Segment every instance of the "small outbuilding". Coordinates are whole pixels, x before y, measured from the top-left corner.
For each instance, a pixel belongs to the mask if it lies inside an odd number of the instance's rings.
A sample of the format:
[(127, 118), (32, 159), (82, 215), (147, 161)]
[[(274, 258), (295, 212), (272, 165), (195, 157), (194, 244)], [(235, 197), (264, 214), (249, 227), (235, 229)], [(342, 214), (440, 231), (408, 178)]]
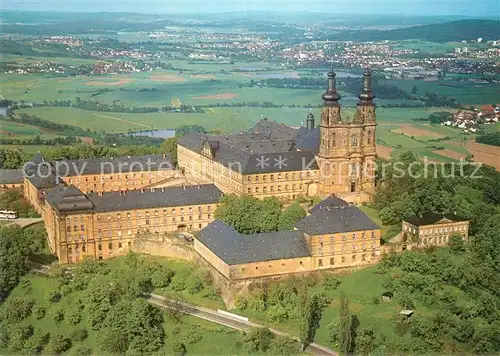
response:
[(391, 302), (393, 297), (393, 293), (388, 291), (382, 294), (382, 300), (386, 303), (387, 303)]
[(404, 310), (400, 311), (399, 315), (400, 315), (406, 318), (407, 319), (411, 317), (413, 315), (414, 311), (412, 310)]

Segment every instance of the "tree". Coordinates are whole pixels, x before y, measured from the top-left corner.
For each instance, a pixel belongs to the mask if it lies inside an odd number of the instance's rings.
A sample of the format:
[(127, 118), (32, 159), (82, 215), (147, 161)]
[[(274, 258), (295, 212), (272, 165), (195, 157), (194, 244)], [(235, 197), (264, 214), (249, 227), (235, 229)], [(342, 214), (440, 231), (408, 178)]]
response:
[(363, 355), (370, 355), (373, 350), (375, 346), (374, 343), (375, 339), (373, 331), (370, 329), (361, 329), (361, 331), (357, 334), (356, 339), (355, 345), (356, 349), (356, 354)]
[(307, 285), (304, 282), (301, 287), (300, 299), (300, 303), (299, 308), (300, 308), (299, 331), (299, 340), (301, 341), (303, 350), (313, 341), (309, 339), (310, 334), (309, 332), (311, 316), (311, 311), (309, 307), (309, 302)]
[(166, 139), (162, 145), (162, 150), (169, 155), (171, 160), (174, 165), (174, 167), (177, 163), (177, 149), (178, 137), (171, 137)]
[(285, 230), (292, 230), (297, 222), (298, 221), (306, 216), (307, 214), (304, 208), (302, 208), (298, 202), (294, 202), (287, 208), (282, 212), (279, 218), (278, 230), (282, 231)]
[(340, 327), (339, 342), (341, 353), (346, 355), (351, 352), (352, 340), (352, 333), (351, 328), (352, 322), (352, 318), (349, 307), (349, 302), (344, 292), (341, 290), (340, 297)]
[(180, 341), (179, 340), (175, 340), (172, 345), (172, 350), (175, 352), (180, 354), (184, 354), (186, 352), (186, 348), (184, 344)]
[(259, 351), (265, 352), (269, 347), (273, 338), (273, 334), (269, 330), (268, 328), (262, 327), (260, 328), (253, 328), (246, 336), (244, 340), (246, 346), (249, 351)]
[(458, 254), (464, 252), (465, 250), (465, 245), (462, 236), (458, 235), (452, 235), (448, 243), (449, 246), (451, 250), (454, 254)]
[(52, 352), (58, 354), (63, 352), (67, 350), (71, 347), (71, 340), (67, 338), (60, 334), (56, 334), (51, 336), (49, 345)]
[(29, 258), (31, 242), (20, 227), (16, 226), (17, 227), (6, 227), (0, 228), (0, 251), (3, 251), (0, 255), (0, 300), (5, 299), (10, 292), (18, 283), (20, 279), (28, 270), (27, 263)]

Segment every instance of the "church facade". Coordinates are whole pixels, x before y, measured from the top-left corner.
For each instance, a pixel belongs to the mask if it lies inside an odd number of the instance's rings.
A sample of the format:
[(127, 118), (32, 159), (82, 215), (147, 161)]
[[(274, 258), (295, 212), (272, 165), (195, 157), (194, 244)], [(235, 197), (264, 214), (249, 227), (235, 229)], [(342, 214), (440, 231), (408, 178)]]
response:
[(324, 102), (319, 126), (315, 127), (314, 117), (311, 112), (307, 117), (307, 127), (293, 128), (265, 119), (260, 121), (248, 131), (232, 134), (209, 135), (205, 134), (189, 134), (181, 138), (178, 143), (178, 165), (190, 179), (203, 184), (214, 184), (226, 194), (247, 194), (258, 197), (267, 197), (271, 196), (292, 199), (301, 196), (319, 196), (324, 198), (333, 194), (349, 202), (358, 203), (369, 201), (375, 187), (374, 168), (376, 153), (376, 121), (374, 99), (371, 84), (371, 73), (367, 70), (363, 76), (363, 85), (354, 119), (342, 117), (334, 72), (328, 73), (328, 87), (322, 97)]

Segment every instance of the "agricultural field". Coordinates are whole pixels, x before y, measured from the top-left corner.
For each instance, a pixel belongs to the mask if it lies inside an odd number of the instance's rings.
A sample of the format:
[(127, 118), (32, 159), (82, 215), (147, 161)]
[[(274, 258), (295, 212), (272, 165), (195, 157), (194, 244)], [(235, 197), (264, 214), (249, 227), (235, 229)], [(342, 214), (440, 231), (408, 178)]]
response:
[[(219, 107), (205, 108), (205, 113), (147, 113), (141, 114), (105, 112), (96, 112), (72, 108), (38, 107), (18, 110), (17, 112), (40, 116), (41, 118), (63, 124), (75, 125), (85, 129), (110, 132), (120, 132), (137, 131), (151, 129), (174, 129), (182, 125), (200, 125), (209, 130), (220, 130), (224, 132), (234, 132), (248, 129), (263, 117), (292, 126), (299, 126), (304, 124), (306, 115), (310, 111), (305, 108), (223, 108)], [(442, 156), (435, 148), (439, 146), (463, 156), (469, 154), (461, 145), (462, 135), (459, 130), (437, 125), (422, 124), (411, 119), (425, 117), (433, 112), (443, 110), (442, 108), (418, 108), (414, 109), (398, 108), (378, 108), (377, 113), (377, 118), (379, 125), (377, 131), (378, 152), (381, 157), (387, 159), (398, 157), (403, 151), (412, 150), (420, 157), (427, 156), (429, 160), (440, 162), (449, 162), (455, 159), (447, 152)], [(343, 108), (343, 117), (350, 117), (354, 115), (355, 109)], [(316, 118), (316, 125), (319, 125), (320, 109), (314, 107), (313, 112)]]
[(482, 83), (473, 83), (465, 81), (449, 80), (443, 80), (428, 81), (420, 80), (386, 80), (387, 84), (395, 85), (410, 93), (414, 85), (418, 90), (417, 94), (422, 95), (429, 92), (454, 98), (461, 104), (468, 105), (490, 105), (497, 102), (500, 97), (500, 88), (498, 84)]

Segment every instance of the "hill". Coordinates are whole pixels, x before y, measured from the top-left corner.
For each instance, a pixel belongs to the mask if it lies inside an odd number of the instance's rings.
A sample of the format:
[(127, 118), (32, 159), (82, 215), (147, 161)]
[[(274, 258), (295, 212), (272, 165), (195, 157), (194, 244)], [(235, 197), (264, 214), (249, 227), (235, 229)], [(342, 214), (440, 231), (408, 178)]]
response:
[(434, 42), (446, 42), (466, 40), (474, 40), (481, 37), (485, 40), (492, 40), (500, 38), (500, 21), (490, 20), (484, 20), (468, 19), (443, 23), (410, 27), (384, 31), (380, 30), (370, 31), (366, 30), (360, 31), (344, 31), (335, 35), (329, 39), (340, 40), (363, 41), (398, 40), (417, 39)]

